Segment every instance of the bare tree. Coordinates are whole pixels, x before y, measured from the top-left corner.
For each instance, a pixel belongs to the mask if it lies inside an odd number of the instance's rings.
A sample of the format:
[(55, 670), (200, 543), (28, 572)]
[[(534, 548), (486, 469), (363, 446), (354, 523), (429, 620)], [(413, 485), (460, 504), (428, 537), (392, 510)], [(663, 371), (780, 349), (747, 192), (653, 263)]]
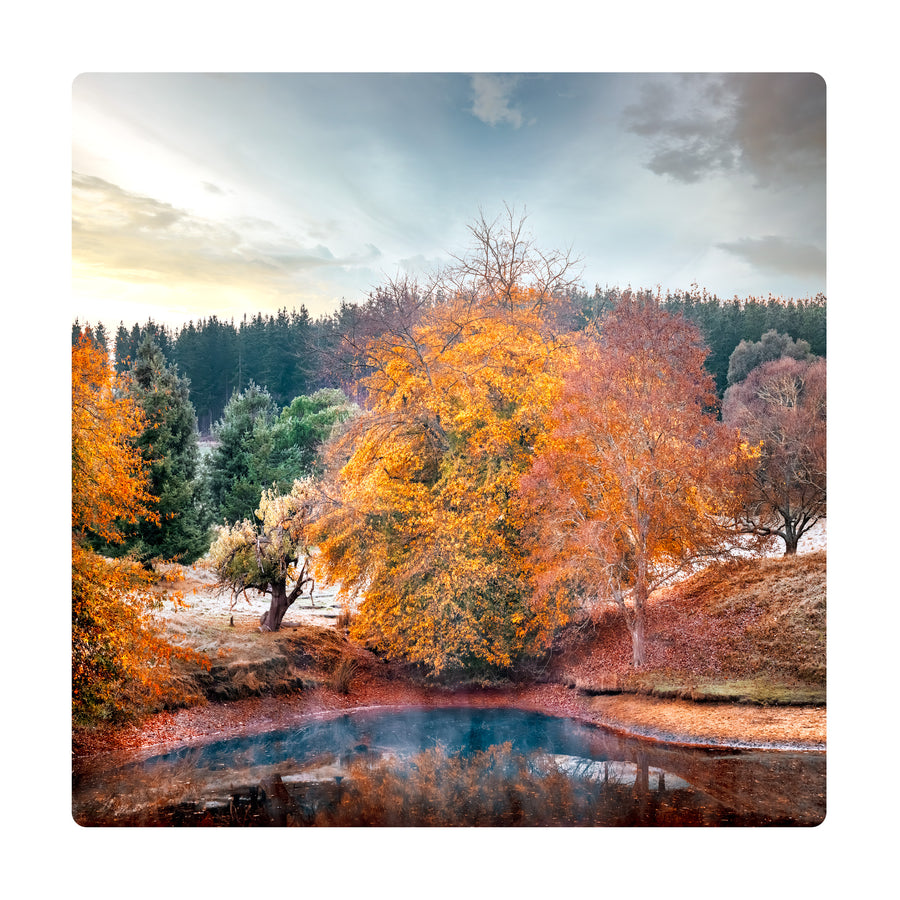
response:
[(455, 261), (444, 273), (445, 283), (457, 291), (500, 306), (511, 308), (514, 304), (514, 292), (529, 289), (535, 310), (539, 311), (551, 298), (565, 296), (580, 285), (580, 259), (572, 257), (571, 251), (545, 251), (538, 248), (529, 232), (525, 230), (526, 214), (518, 217), (513, 207), (505, 204), (505, 213), (489, 221), (480, 209), (479, 216), (468, 228), (474, 240), (467, 254), (463, 256), (452, 255)]

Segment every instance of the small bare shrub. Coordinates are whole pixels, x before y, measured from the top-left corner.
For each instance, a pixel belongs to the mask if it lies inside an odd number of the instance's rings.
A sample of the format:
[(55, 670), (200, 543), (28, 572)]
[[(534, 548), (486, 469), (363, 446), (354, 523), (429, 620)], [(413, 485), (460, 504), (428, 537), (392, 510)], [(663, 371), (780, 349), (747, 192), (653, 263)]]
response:
[(340, 657), (333, 670), (329, 682), (330, 687), (340, 693), (345, 695), (349, 693), (351, 683), (358, 671), (359, 667), (358, 661), (352, 656), (348, 654), (345, 654)]
[(355, 614), (354, 611), (347, 607), (341, 609), (336, 620), (336, 626), (338, 630), (349, 630), (355, 618)]

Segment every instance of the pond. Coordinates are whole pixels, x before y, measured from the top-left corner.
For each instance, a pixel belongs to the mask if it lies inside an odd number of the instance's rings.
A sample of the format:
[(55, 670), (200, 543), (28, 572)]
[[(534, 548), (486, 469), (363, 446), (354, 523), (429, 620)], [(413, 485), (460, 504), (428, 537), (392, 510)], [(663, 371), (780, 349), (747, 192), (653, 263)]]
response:
[(572, 720), (512, 709), (442, 708), (436, 709), (382, 708), (358, 711), (285, 729), (217, 741), (103, 766), (82, 767), (73, 774), (73, 816), (80, 825), (169, 826), (333, 825), (416, 826), (805, 826), (819, 824), (825, 817), (825, 753), (686, 748), (622, 737), (602, 728)]

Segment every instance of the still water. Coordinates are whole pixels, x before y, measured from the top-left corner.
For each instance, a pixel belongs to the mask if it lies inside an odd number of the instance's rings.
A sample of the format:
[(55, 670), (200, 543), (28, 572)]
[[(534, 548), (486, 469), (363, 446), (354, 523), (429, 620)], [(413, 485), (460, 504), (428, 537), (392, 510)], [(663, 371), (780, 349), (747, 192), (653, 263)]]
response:
[(187, 747), (118, 764), (82, 766), (73, 776), (73, 816), (80, 825), (160, 826), (347, 825), (400, 826), (703, 826), (818, 825), (825, 817), (825, 753), (691, 749), (625, 738), (577, 721), (510, 709), (445, 708), (360, 711), (292, 728)]

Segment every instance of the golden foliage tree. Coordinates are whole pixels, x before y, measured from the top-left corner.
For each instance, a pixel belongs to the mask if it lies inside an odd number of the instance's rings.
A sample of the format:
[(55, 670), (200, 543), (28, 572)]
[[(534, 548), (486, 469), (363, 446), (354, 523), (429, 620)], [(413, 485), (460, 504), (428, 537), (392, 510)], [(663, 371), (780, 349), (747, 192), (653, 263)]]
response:
[(72, 348), (72, 528), (79, 536), (90, 532), (107, 541), (115, 543), (122, 540), (122, 523), (136, 524), (141, 518), (153, 519), (155, 498), (151, 495), (144, 460), (135, 442), (145, 428), (145, 418), (140, 408), (126, 393), (127, 385), (117, 383), (104, 350), (93, 343), (87, 331)]
[(519, 479), (529, 466), (558, 386), (553, 359), (562, 350), (547, 335), (537, 309), (539, 298), (534, 289), (510, 287), (497, 302), (462, 291), (429, 306), (418, 304), (416, 322), (389, 331), (369, 346), (368, 411), (356, 419), (330, 453), (339, 460), (322, 514), (312, 527), (321, 555), (316, 563), (329, 580), (341, 582), (345, 593), (361, 593), (363, 600), (352, 634), (376, 644), (387, 656), (424, 664), (431, 671), (504, 669), (524, 654), (546, 645), (566, 614), (555, 598), (534, 598), (527, 575), (527, 560), (520, 538), (524, 524), (516, 499)]
[(732, 535), (726, 524), (740, 501), (739, 460), (747, 452), (739, 447), (736, 432), (716, 422), (713, 383), (703, 366), (706, 352), (697, 330), (685, 320), (662, 312), (655, 301), (624, 299), (604, 322), (602, 336), (581, 341), (575, 363), (567, 369), (559, 403), (553, 411), (551, 434), (522, 487), (534, 517), (533, 548), (539, 596), (571, 593), (587, 600), (612, 598), (623, 611), (632, 638), (634, 666), (646, 664), (644, 612), (648, 594), (659, 584), (698, 559), (723, 553)]
[(165, 663), (175, 651), (154, 628), (150, 608), (157, 599), (146, 571), (132, 560), (110, 561), (89, 550), (84, 537), (90, 533), (110, 542), (122, 541), (122, 525), (156, 517), (141, 454), (134, 442), (145, 427), (143, 415), (133, 400), (119, 390), (105, 351), (94, 344), (87, 332), (72, 348), (72, 668), (73, 713), (78, 722), (126, 716), (130, 709), (161, 699), (166, 691), (164, 681)]

